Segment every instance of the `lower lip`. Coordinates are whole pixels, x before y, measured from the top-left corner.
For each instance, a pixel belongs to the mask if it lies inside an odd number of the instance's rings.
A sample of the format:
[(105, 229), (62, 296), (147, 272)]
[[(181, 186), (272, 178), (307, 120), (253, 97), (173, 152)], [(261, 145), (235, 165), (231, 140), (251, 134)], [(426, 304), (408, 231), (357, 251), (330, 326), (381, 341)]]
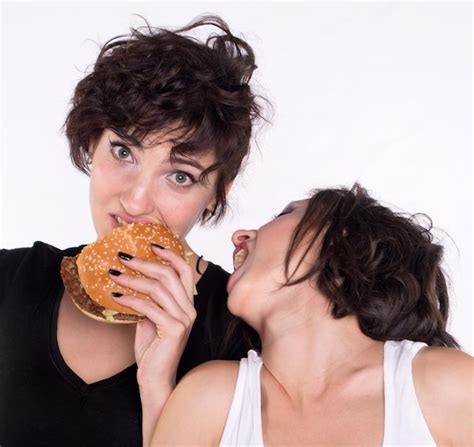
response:
[(115, 228), (122, 226), (118, 223), (118, 222), (113, 215), (111, 215), (112, 223), (112, 227)]
[(226, 289), (229, 294), (231, 289), (233, 287), (235, 283), (241, 275), (242, 274), (238, 273), (240, 271), (240, 267), (239, 269), (235, 270), (230, 276), (227, 282)]

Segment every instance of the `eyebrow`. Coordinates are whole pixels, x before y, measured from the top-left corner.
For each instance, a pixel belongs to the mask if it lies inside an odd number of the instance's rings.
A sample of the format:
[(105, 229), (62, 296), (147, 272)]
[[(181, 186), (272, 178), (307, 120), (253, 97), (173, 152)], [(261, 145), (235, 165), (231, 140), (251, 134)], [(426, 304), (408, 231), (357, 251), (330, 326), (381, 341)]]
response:
[(202, 171), (206, 170), (205, 169), (198, 161), (191, 158), (184, 158), (176, 156), (173, 156), (171, 160), (169, 160), (173, 163), (175, 163), (186, 164), (192, 166)]
[[(175, 155), (171, 155), (170, 162), (173, 163), (186, 164), (194, 167), (202, 171), (206, 169), (196, 160), (186, 157), (180, 157)], [(117, 135), (117, 138), (121, 141), (112, 141), (109, 135), (108, 139), (110, 144), (123, 144), (127, 146), (131, 146), (136, 148), (141, 151), (145, 149), (145, 146), (140, 143), (136, 144), (127, 141), (123, 138)]]

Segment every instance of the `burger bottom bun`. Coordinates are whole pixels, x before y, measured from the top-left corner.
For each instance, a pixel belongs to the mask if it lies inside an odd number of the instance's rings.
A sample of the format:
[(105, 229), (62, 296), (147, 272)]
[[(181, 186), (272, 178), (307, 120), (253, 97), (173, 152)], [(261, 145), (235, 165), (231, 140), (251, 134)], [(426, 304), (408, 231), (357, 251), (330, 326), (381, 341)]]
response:
[(143, 320), (145, 316), (123, 313), (107, 309), (91, 299), (85, 291), (79, 279), (79, 274), (77, 268), (77, 257), (65, 257), (62, 259), (60, 271), (65, 288), (77, 308), (86, 315), (94, 320), (107, 323), (124, 324), (133, 324)]

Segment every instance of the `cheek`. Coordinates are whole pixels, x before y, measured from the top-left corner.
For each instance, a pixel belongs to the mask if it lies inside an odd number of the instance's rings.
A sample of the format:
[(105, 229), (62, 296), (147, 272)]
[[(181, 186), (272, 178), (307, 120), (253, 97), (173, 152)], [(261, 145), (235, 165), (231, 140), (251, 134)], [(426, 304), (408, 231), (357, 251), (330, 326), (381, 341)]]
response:
[(281, 246), (274, 246), (265, 250), (260, 249), (257, 255), (249, 259), (247, 265), (243, 266), (242, 274), (237, 280), (233, 286), (228, 301), (228, 306), (231, 313), (240, 317), (246, 320), (259, 318), (269, 312), (273, 306), (272, 298), (286, 280), (284, 272), (284, 258), (286, 254), (286, 244)]
[(123, 174), (119, 176), (110, 164), (106, 163), (97, 153), (97, 157), (91, 167), (90, 184), (90, 196), (93, 201), (99, 203), (108, 197), (115, 194), (116, 192), (125, 181)]
[(177, 198), (170, 195), (165, 195), (160, 202), (158, 208), (165, 222), (170, 228), (174, 232), (184, 239), (202, 215), (212, 198), (212, 194), (207, 193), (205, 194), (190, 194)]
[(275, 237), (269, 238), (262, 244), (257, 257), (255, 257), (254, 262), (252, 266), (254, 279), (258, 279), (259, 283), (266, 284), (267, 290), (272, 290), (279, 285), (285, 282), (285, 260), (287, 249), (286, 239), (282, 236), (276, 235)]

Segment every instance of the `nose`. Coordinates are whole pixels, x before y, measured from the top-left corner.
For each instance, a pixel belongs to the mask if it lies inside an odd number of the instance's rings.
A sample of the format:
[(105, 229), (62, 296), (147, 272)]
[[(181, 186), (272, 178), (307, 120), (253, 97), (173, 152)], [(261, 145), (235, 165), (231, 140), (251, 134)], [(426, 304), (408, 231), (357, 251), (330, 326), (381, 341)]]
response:
[(256, 238), (255, 237), (258, 231), (254, 230), (238, 230), (233, 233), (232, 237), (232, 241), (234, 245), (235, 246), (250, 239)]
[(154, 213), (157, 193), (153, 188), (152, 180), (148, 180), (142, 176), (134, 179), (134, 181), (127, 185), (125, 183), (120, 198), (120, 202), (125, 212), (129, 215), (134, 217), (137, 216), (150, 215)]

